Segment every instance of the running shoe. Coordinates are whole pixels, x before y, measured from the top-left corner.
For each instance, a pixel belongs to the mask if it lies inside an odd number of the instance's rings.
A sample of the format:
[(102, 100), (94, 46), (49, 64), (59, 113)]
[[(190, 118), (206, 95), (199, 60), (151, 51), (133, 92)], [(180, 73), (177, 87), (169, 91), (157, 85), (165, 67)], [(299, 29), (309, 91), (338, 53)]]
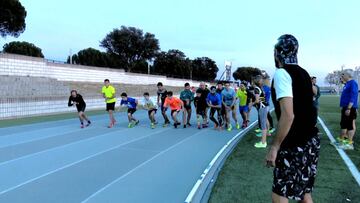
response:
[(155, 123), (151, 123), (150, 127), (152, 128), (150, 129), (154, 129), (156, 127)]
[(176, 129), (178, 127), (178, 123), (174, 122), (176, 123), (173, 124)]
[(112, 123), (110, 123), (108, 127), (109, 128), (111, 128), (115, 125)]
[(89, 120), (88, 122), (85, 126), (87, 127), (90, 126), (91, 122)]
[(135, 126), (133, 122), (131, 122), (128, 124), (128, 128), (133, 128)]
[(348, 137), (341, 138), (340, 136), (336, 138), (337, 141), (341, 143), (346, 142), (348, 142)]
[(80, 128), (84, 128), (84, 124), (82, 124), (81, 123)]
[(135, 123), (135, 125), (138, 125), (139, 124), (139, 120), (138, 119)]
[(340, 149), (347, 150), (354, 150), (354, 148), (353, 144), (342, 144), (338, 146)]
[(187, 127), (186, 123), (184, 126), (183, 124), (183, 128), (186, 128)]
[(202, 128), (208, 128), (208, 124), (202, 124)]
[(231, 131), (232, 130), (232, 126), (233, 125), (229, 124), (227, 130), (227, 131)]
[(276, 128), (270, 128), (268, 132), (271, 134), (274, 133), (275, 129)]
[(193, 126), (189, 123), (186, 124), (190, 127)]
[(262, 132), (258, 133), (256, 133), (257, 138), (258, 137), (262, 137)]
[(265, 142), (266, 143), (262, 143), (261, 141), (256, 143), (255, 143), (254, 147), (259, 148), (266, 148), (267, 147), (267, 143)]
[(236, 129), (238, 129), (239, 131), (240, 127), (239, 123), (236, 123)]
[(197, 126), (198, 129), (201, 129), (201, 125), (199, 123)]
[(258, 127), (255, 131), (255, 133), (257, 133), (261, 132), (261, 129), (259, 128)]
[(261, 141), (257, 143), (256, 142), (254, 146), (257, 148), (266, 148), (267, 147), (267, 143), (262, 143)]

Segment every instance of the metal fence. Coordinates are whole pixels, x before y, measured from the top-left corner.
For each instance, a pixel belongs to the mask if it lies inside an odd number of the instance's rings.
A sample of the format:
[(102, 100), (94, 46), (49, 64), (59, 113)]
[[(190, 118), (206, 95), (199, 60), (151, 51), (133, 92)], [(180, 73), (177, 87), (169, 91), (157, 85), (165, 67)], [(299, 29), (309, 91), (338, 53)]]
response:
[[(75, 107), (68, 107), (68, 98), (61, 98), (57, 97), (49, 98), (51, 97), (46, 98), (34, 97), (27, 97), (25, 98), (6, 98), (0, 99), (0, 120), (7, 119), (26, 117), (34, 116), (39, 115), (44, 115), (62, 113), (77, 111)], [(89, 110), (93, 110), (98, 109), (105, 108), (104, 98), (85, 98), (87, 106), (86, 109)]]

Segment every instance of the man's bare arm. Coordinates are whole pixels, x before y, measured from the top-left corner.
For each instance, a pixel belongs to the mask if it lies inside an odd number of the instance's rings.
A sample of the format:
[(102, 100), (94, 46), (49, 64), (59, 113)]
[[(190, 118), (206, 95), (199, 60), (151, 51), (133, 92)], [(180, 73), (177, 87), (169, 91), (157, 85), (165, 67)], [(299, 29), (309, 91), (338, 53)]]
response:
[(293, 98), (289, 97), (283, 97), (285, 98), (281, 98), (279, 102), (280, 104), (281, 113), (278, 124), (276, 136), (274, 138), (272, 146), (278, 149), (283, 141), (287, 135), (290, 129), (294, 119), (293, 106)]

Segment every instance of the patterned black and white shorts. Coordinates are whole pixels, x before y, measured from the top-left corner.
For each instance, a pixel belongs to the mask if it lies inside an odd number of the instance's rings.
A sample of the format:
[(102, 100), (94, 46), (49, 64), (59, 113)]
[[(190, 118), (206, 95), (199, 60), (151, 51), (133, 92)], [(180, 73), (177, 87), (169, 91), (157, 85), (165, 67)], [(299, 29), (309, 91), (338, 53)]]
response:
[(298, 201), (303, 200), (305, 193), (311, 193), (313, 189), (315, 179), (317, 172), (317, 165), (319, 156), (320, 146), (320, 138), (316, 136), (309, 140), (304, 147), (299, 147), (288, 149), (280, 149), (277, 155), (276, 164), (274, 171), (274, 178), (272, 190), (275, 193), (281, 196)]

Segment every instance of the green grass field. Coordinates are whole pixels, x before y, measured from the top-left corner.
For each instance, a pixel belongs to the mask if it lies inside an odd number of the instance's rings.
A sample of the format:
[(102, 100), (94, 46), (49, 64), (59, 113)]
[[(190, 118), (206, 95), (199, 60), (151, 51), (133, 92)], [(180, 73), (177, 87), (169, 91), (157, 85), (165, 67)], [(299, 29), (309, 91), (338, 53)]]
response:
[[(212, 192), (210, 199), (210, 203), (227, 202), (251, 202), (259, 203), (271, 202), (272, 170), (266, 167), (264, 162), (267, 149), (257, 149), (252, 146), (259, 140), (252, 131), (244, 137), (226, 161), (219, 175)], [(347, 202), (347, 198), (353, 202), (360, 202), (360, 188), (357, 184), (346, 166), (334, 147), (330, 143), (329, 139), (324, 133), (321, 127), (321, 147), (320, 158), (318, 168), (318, 173), (313, 194), (314, 202), (334, 203)], [(339, 98), (334, 96), (323, 96), (320, 101), (321, 103), (321, 110), (320, 115), (334, 134), (338, 131), (340, 114), (338, 106)], [(357, 150), (349, 153), (351, 159), (359, 165), (359, 154)], [(354, 142), (359, 143), (359, 138)], [(271, 137), (267, 142), (271, 142)]]
[[(332, 133), (334, 137), (336, 137), (340, 135), (340, 110), (339, 103), (340, 97), (338, 96), (322, 96), (324, 97), (320, 97), (320, 108), (319, 115), (324, 121), (329, 129)], [(355, 150), (345, 151), (357, 167), (359, 170), (360, 166), (360, 133), (359, 135), (360, 129), (360, 117), (356, 121), (356, 125), (359, 129), (356, 133), (354, 137), (354, 143)], [(358, 116), (359, 117), (359, 113)]]

